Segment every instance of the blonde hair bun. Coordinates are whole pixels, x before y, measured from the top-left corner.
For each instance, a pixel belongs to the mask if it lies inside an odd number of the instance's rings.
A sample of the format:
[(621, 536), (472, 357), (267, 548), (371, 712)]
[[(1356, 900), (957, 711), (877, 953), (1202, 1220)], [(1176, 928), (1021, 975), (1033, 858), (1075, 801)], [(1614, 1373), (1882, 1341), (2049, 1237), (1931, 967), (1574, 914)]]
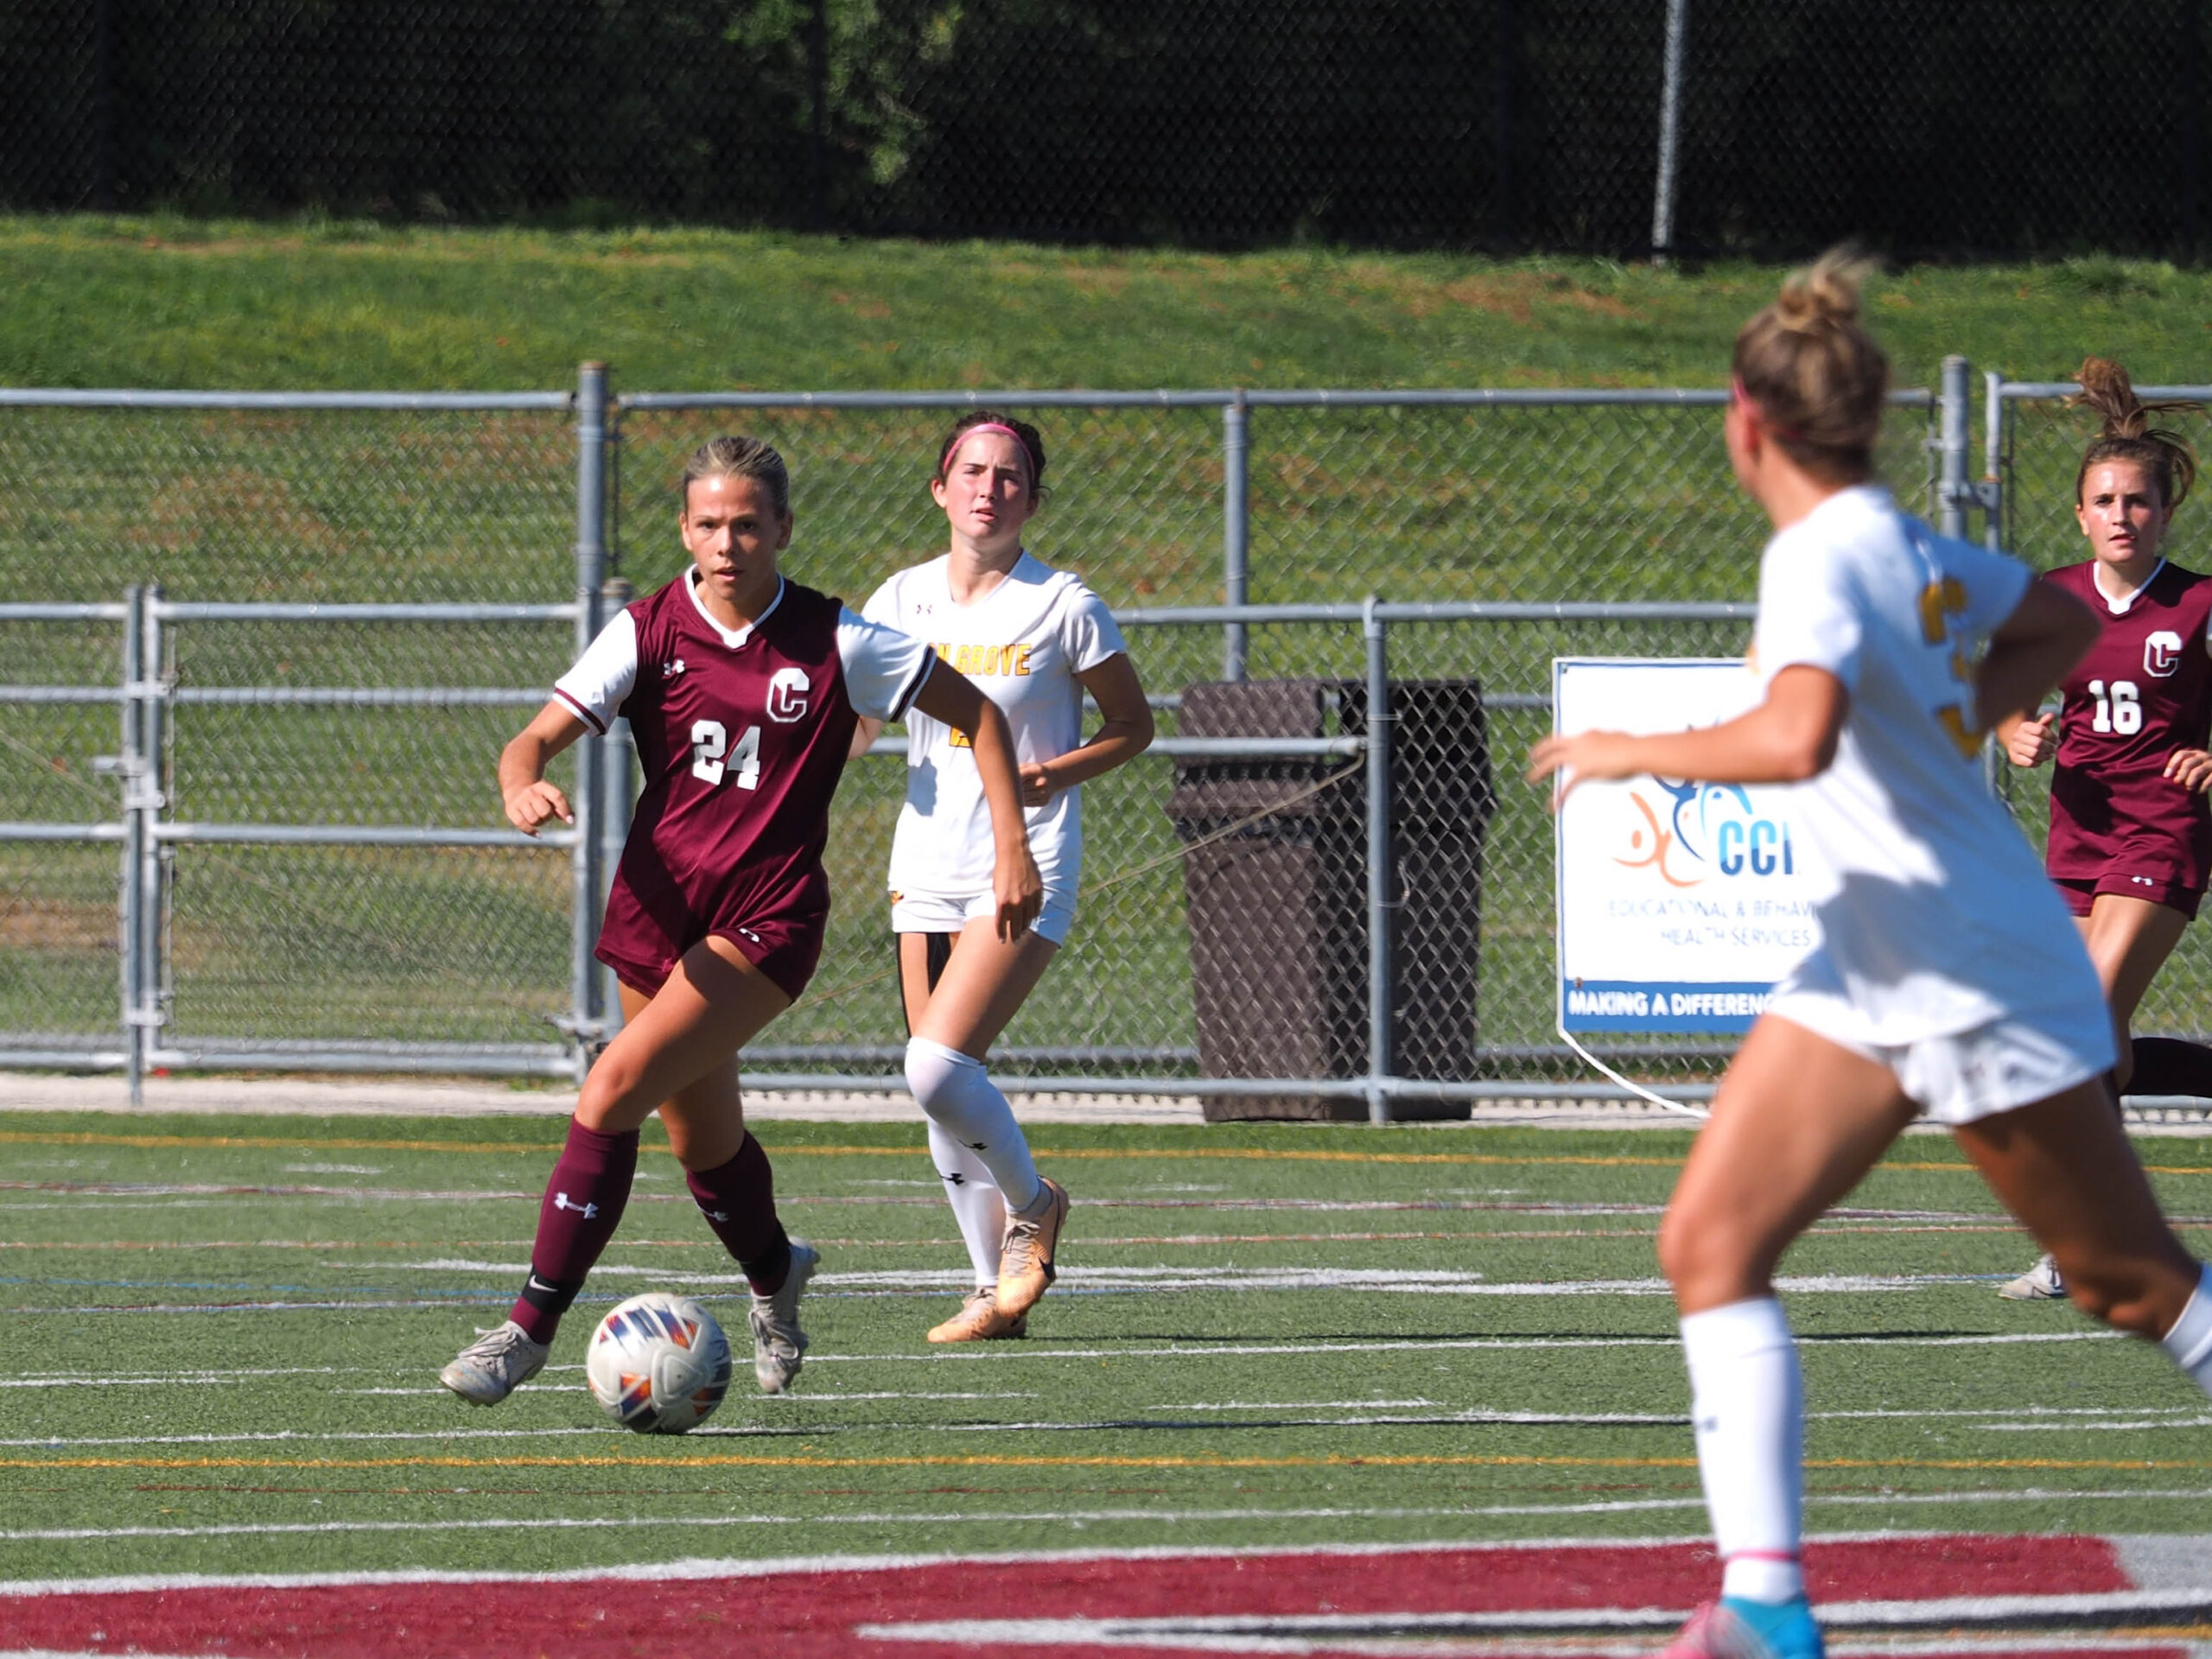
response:
[(1798, 332), (1855, 324), (1859, 317), (1861, 289), (1867, 276), (1875, 269), (1875, 262), (1851, 247), (1831, 249), (1810, 266), (1792, 273), (1783, 283), (1774, 306), (1776, 316), (1784, 327)]
[(1777, 299), (1746, 322), (1737, 336), (1731, 365), (1738, 393), (1752, 405), (1769, 435), (1796, 464), (1822, 479), (1840, 485), (1858, 482), (1872, 475), (1888, 383), (1887, 359), (1859, 320), (1861, 284), (1873, 262), (1847, 245), (1831, 250), (1809, 267), (1792, 274), (1783, 284)]

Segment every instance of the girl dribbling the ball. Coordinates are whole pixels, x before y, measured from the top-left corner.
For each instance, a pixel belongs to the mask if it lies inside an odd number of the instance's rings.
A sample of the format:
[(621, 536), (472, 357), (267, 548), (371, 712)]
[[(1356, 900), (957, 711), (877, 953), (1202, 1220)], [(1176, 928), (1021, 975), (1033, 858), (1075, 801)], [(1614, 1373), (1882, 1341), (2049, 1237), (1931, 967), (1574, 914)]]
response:
[(721, 437), (696, 452), (683, 478), (679, 533), (693, 564), (680, 578), (616, 615), (555, 688), (555, 696), (501, 754), (499, 779), (506, 817), (526, 834), (572, 815), (563, 792), (543, 777), (548, 761), (588, 730), (602, 732), (618, 715), (630, 719), (645, 779), (612, 888), (597, 954), (620, 978), (625, 1026), (590, 1068), (543, 1203), (528, 1275), (507, 1320), (467, 1349), (440, 1374), (444, 1386), (476, 1404), (496, 1404), (543, 1366), (558, 1324), (618, 1226), (633, 1179), (641, 1122), (658, 1111), (701, 1213), (747, 1278), (757, 1381), (771, 1395), (789, 1389), (807, 1347), (797, 1310), (817, 1253), (786, 1235), (777, 1216), (769, 1160), (742, 1120), (737, 1052), (802, 993), (818, 961), (830, 899), (822, 863), (830, 804), (858, 721), (918, 711), (969, 734), (989, 834), (987, 931), (1008, 942), (1026, 936), (1043, 895), (1019, 804), (1021, 786), (1005, 720), (989, 699), (917, 641), (784, 578), (778, 563), (793, 532), (786, 470), (774, 449), (750, 437)]

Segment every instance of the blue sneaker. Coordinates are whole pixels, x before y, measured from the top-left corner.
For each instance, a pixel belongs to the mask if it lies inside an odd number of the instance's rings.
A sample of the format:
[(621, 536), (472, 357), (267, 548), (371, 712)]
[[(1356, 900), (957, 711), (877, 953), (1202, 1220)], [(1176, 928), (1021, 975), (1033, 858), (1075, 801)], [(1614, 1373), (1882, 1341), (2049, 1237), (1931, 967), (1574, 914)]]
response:
[(1731, 1597), (1700, 1606), (1663, 1653), (1660, 1659), (1824, 1659), (1823, 1637), (1802, 1596), (1784, 1603), (1766, 1603)]

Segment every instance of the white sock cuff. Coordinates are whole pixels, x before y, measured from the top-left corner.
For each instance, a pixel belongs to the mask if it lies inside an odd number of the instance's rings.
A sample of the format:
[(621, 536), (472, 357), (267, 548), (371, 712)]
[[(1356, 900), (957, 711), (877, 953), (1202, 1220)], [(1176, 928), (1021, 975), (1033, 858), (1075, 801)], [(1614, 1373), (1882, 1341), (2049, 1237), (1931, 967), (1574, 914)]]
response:
[(906, 1058), (909, 1066), (918, 1056), (931, 1058), (946, 1065), (982, 1069), (984, 1065), (983, 1061), (950, 1046), (925, 1038), (910, 1037), (906, 1047)]
[(2212, 1265), (2202, 1266), (2199, 1282), (2174, 1326), (2161, 1339), (2161, 1346), (2185, 1370), (2194, 1375), (2212, 1361)]
[(1725, 1360), (1792, 1346), (1795, 1339), (1780, 1301), (1772, 1296), (1742, 1300), (1681, 1317), (1680, 1328), (1684, 1348), (1694, 1361)]

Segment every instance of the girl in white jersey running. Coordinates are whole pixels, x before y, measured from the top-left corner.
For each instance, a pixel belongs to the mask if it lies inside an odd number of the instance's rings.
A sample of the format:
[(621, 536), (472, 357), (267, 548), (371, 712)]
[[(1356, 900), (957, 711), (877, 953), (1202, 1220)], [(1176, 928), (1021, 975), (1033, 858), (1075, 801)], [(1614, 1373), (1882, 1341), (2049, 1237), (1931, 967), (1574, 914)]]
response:
[[(929, 715), (909, 713), (909, 785), (895, 836), (889, 878), (908, 1042), (906, 1078), (928, 1117), (930, 1146), (973, 1264), (976, 1284), (957, 1313), (927, 1333), (933, 1343), (1022, 1336), (1027, 1312), (1049, 1285), (1069, 1196), (1035, 1170), (1025, 1138), (983, 1065), (991, 1044), (1039, 981), (1073, 921), (1082, 853), (1079, 785), (1142, 753), (1154, 730), (1146, 696), (1110, 612), (1074, 575), (1047, 567), (1023, 550), (1022, 529), (1039, 509), (1046, 452), (1035, 427), (991, 410), (964, 415), (943, 446), (931, 491), (950, 523), (948, 554), (893, 575), (866, 603), (864, 616), (920, 638), (981, 688), (1006, 715), (1019, 759), (1029, 840), (1045, 884), (1044, 909), (1026, 935), (1005, 939), (992, 926), (990, 822), (967, 736)], [(1103, 722), (1087, 743), (1082, 736), (1084, 692), (1097, 703)], [(882, 722), (862, 721), (855, 753), (874, 741)]]
[(1668, 1208), (1658, 1249), (1679, 1306), (1700, 1468), (1725, 1573), (1721, 1600), (1700, 1611), (1669, 1651), (1671, 1659), (1819, 1659), (1822, 1640), (1805, 1601), (1799, 1561), (1803, 1402), (1793, 1342), (1771, 1277), (1786, 1246), (1861, 1179), (1919, 1112), (1945, 1125), (2000, 1198), (2057, 1259), (2075, 1305), (2118, 1328), (2156, 1340), (2212, 1392), (2212, 1281), (2169, 1230), (2103, 1090), (2114, 1047), (2097, 979), (2066, 911), (1978, 770), (1981, 735), (2007, 715), (2030, 712), (2096, 637), (2088, 609), (2008, 558), (1932, 534), (1869, 480), (1887, 377), (1883, 354), (1857, 322), (1857, 270), (1834, 254), (1791, 281), (1738, 335), (1725, 437), (1737, 478), (1776, 526), (1761, 565), (1755, 657), (1765, 700), (1745, 716), (1705, 730), (1643, 737), (1598, 731), (1544, 740), (1531, 754), (1531, 779), (1556, 776), (1560, 798), (1580, 781), (1655, 774), (1719, 783), (1801, 783), (1793, 807), (1827, 871), (1820, 945), (1781, 985), (1731, 1065)]

